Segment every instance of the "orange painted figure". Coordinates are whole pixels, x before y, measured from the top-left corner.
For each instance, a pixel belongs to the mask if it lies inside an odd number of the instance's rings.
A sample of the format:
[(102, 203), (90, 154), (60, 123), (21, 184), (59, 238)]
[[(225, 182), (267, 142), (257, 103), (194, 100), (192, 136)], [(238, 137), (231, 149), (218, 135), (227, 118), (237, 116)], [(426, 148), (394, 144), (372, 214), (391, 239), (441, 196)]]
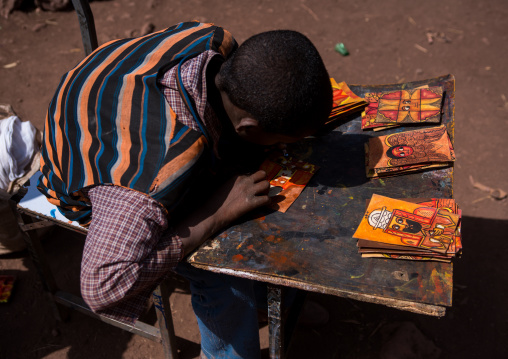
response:
[(447, 213), (434, 208), (424, 207), (417, 208), (412, 213), (396, 209), (391, 212), (387, 211), (385, 206), (381, 215), (373, 211), (369, 217), (369, 223), (376, 229), (380, 222), (375, 220), (382, 216), (389, 217), (388, 223), (383, 228), (384, 232), (401, 237), (401, 241), (407, 245), (446, 251), (457, 226), (452, 219), (448, 217)]
[(289, 158), (282, 156), (274, 156), (264, 161), (260, 167), (260, 169), (265, 171), (270, 182), (271, 188), (277, 187), (282, 190), (277, 194), (280, 200), (273, 204), (273, 208), (281, 212), (286, 212), (289, 207), (298, 197), (319, 167), (309, 163), (295, 159)]
[(364, 239), (390, 244), (422, 248), (441, 253), (446, 253), (455, 234), (458, 224), (459, 216), (443, 209), (424, 207), (422, 205), (393, 199), (374, 194), (371, 200), (365, 216), (354, 235), (355, 238)]

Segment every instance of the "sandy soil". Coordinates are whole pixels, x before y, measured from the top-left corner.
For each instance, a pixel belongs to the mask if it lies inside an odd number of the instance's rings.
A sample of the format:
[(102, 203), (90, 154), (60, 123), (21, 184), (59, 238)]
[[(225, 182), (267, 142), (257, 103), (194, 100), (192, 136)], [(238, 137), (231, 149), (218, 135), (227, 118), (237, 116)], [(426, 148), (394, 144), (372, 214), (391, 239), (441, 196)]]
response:
[[(433, 0), (422, 2), (396, 1), (290, 0), (229, 0), (143, 1), (113, 0), (92, 3), (99, 43), (121, 37), (139, 35), (148, 22), (160, 29), (181, 21), (193, 19), (216, 23), (231, 31), (239, 42), (260, 31), (283, 28), (301, 31), (317, 45), (332, 78), (352, 84), (384, 84), (424, 79), (451, 73), (456, 77), (456, 136), (455, 197), (463, 211), (464, 255), (454, 261), (455, 273), (454, 304), (443, 319), (438, 319), (324, 295), (311, 294), (312, 299), (327, 307), (332, 317), (328, 325), (316, 328), (298, 327), (289, 358), (437, 358), (495, 358), (507, 357), (508, 322), (507, 295), (508, 264), (506, 260), (508, 228), (508, 200), (494, 200), (471, 184), (470, 177), (486, 186), (508, 190), (507, 144), (508, 120), (507, 60), (508, 56), (508, 5), (505, 1)], [(15, 274), (18, 280), (11, 302), (0, 306), (0, 358), (161, 358), (161, 346), (77, 313), (72, 313), (71, 320), (63, 323), (55, 321), (44, 297), (34, 269), (24, 254), (0, 258), (0, 274)], [(77, 19), (74, 12), (43, 12), (32, 10), (13, 12), (8, 19), (0, 18), (0, 103), (10, 103), (22, 120), (29, 120), (42, 130), (46, 108), (60, 77), (84, 56)], [(78, 271), (83, 238), (57, 229), (48, 235), (45, 244), (62, 287), (77, 292)], [(190, 307), (188, 287), (177, 281), (171, 298), (180, 358), (196, 358), (199, 354), (199, 332)], [(351, 56), (343, 57), (332, 49), (337, 42), (345, 42)], [(261, 329), (263, 355), (267, 357), (267, 326)], [(428, 31), (440, 34), (431, 45), (426, 36)]]

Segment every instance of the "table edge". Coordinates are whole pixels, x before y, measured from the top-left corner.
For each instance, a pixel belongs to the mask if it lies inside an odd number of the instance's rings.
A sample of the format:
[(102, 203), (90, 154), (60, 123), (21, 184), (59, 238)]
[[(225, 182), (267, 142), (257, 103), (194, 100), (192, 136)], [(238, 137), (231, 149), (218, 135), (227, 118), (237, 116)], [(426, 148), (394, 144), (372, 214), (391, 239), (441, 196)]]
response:
[(334, 288), (329, 288), (324, 286), (278, 277), (257, 273), (227, 268), (209, 266), (203, 264), (195, 263), (188, 261), (191, 265), (197, 268), (217, 273), (245, 278), (283, 286), (296, 288), (311, 292), (334, 295), (340, 297), (362, 301), (376, 304), (380, 304), (397, 309), (415, 313), (438, 317), (443, 317), (446, 312), (446, 307), (422, 303), (408, 301), (391, 298), (372, 295)]

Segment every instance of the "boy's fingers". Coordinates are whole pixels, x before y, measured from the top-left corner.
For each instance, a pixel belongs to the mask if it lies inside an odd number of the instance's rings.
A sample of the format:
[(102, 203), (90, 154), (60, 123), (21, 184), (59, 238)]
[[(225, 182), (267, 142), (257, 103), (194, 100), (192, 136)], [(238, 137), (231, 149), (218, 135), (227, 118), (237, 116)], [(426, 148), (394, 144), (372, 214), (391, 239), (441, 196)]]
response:
[(251, 178), (255, 183), (266, 179), (266, 172), (262, 170), (260, 170), (251, 175)]
[(263, 180), (254, 184), (254, 188), (255, 194), (264, 194), (268, 193), (270, 186), (269, 182), (265, 180)]
[(262, 195), (260, 196), (255, 196), (251, 199), (251, 203), (256, 207), (259, 207), (264, 206), (270, 203), (271, 200), (270, 199), (267, 195)]

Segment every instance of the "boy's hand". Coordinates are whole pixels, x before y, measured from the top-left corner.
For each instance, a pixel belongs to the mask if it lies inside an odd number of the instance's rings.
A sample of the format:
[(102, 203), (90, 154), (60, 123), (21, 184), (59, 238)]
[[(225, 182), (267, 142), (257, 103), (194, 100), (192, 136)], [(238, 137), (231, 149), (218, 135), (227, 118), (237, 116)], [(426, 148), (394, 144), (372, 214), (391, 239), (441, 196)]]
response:
[(269, 183), (266, 179), (266, 173), (263, 171), (259, 171), (251, 175), (243, 175), (235, 176), (216, 191), (208, 201), (203, 205), (199, 206), (195, 212), (180, 223), (175, 229), (178, 234), (183, 244), (184, 254), (187, 255), (205, 240), (243, 215), (256, 208), (271, 203), (268, 195)]
[(252, 210), (270, 203), (270, 199), (268, 196), (268, 191), (270, 187), (269, 183), (266, 179), (266, 173), (263, 171), (258, 171), (251, 175), (239, 175), (234, 177), (222, 186), (218, 191), (210, 200), (215, 203), (217, 210), (215, 215), (218, 222), (219, 227), (223, 227)]

